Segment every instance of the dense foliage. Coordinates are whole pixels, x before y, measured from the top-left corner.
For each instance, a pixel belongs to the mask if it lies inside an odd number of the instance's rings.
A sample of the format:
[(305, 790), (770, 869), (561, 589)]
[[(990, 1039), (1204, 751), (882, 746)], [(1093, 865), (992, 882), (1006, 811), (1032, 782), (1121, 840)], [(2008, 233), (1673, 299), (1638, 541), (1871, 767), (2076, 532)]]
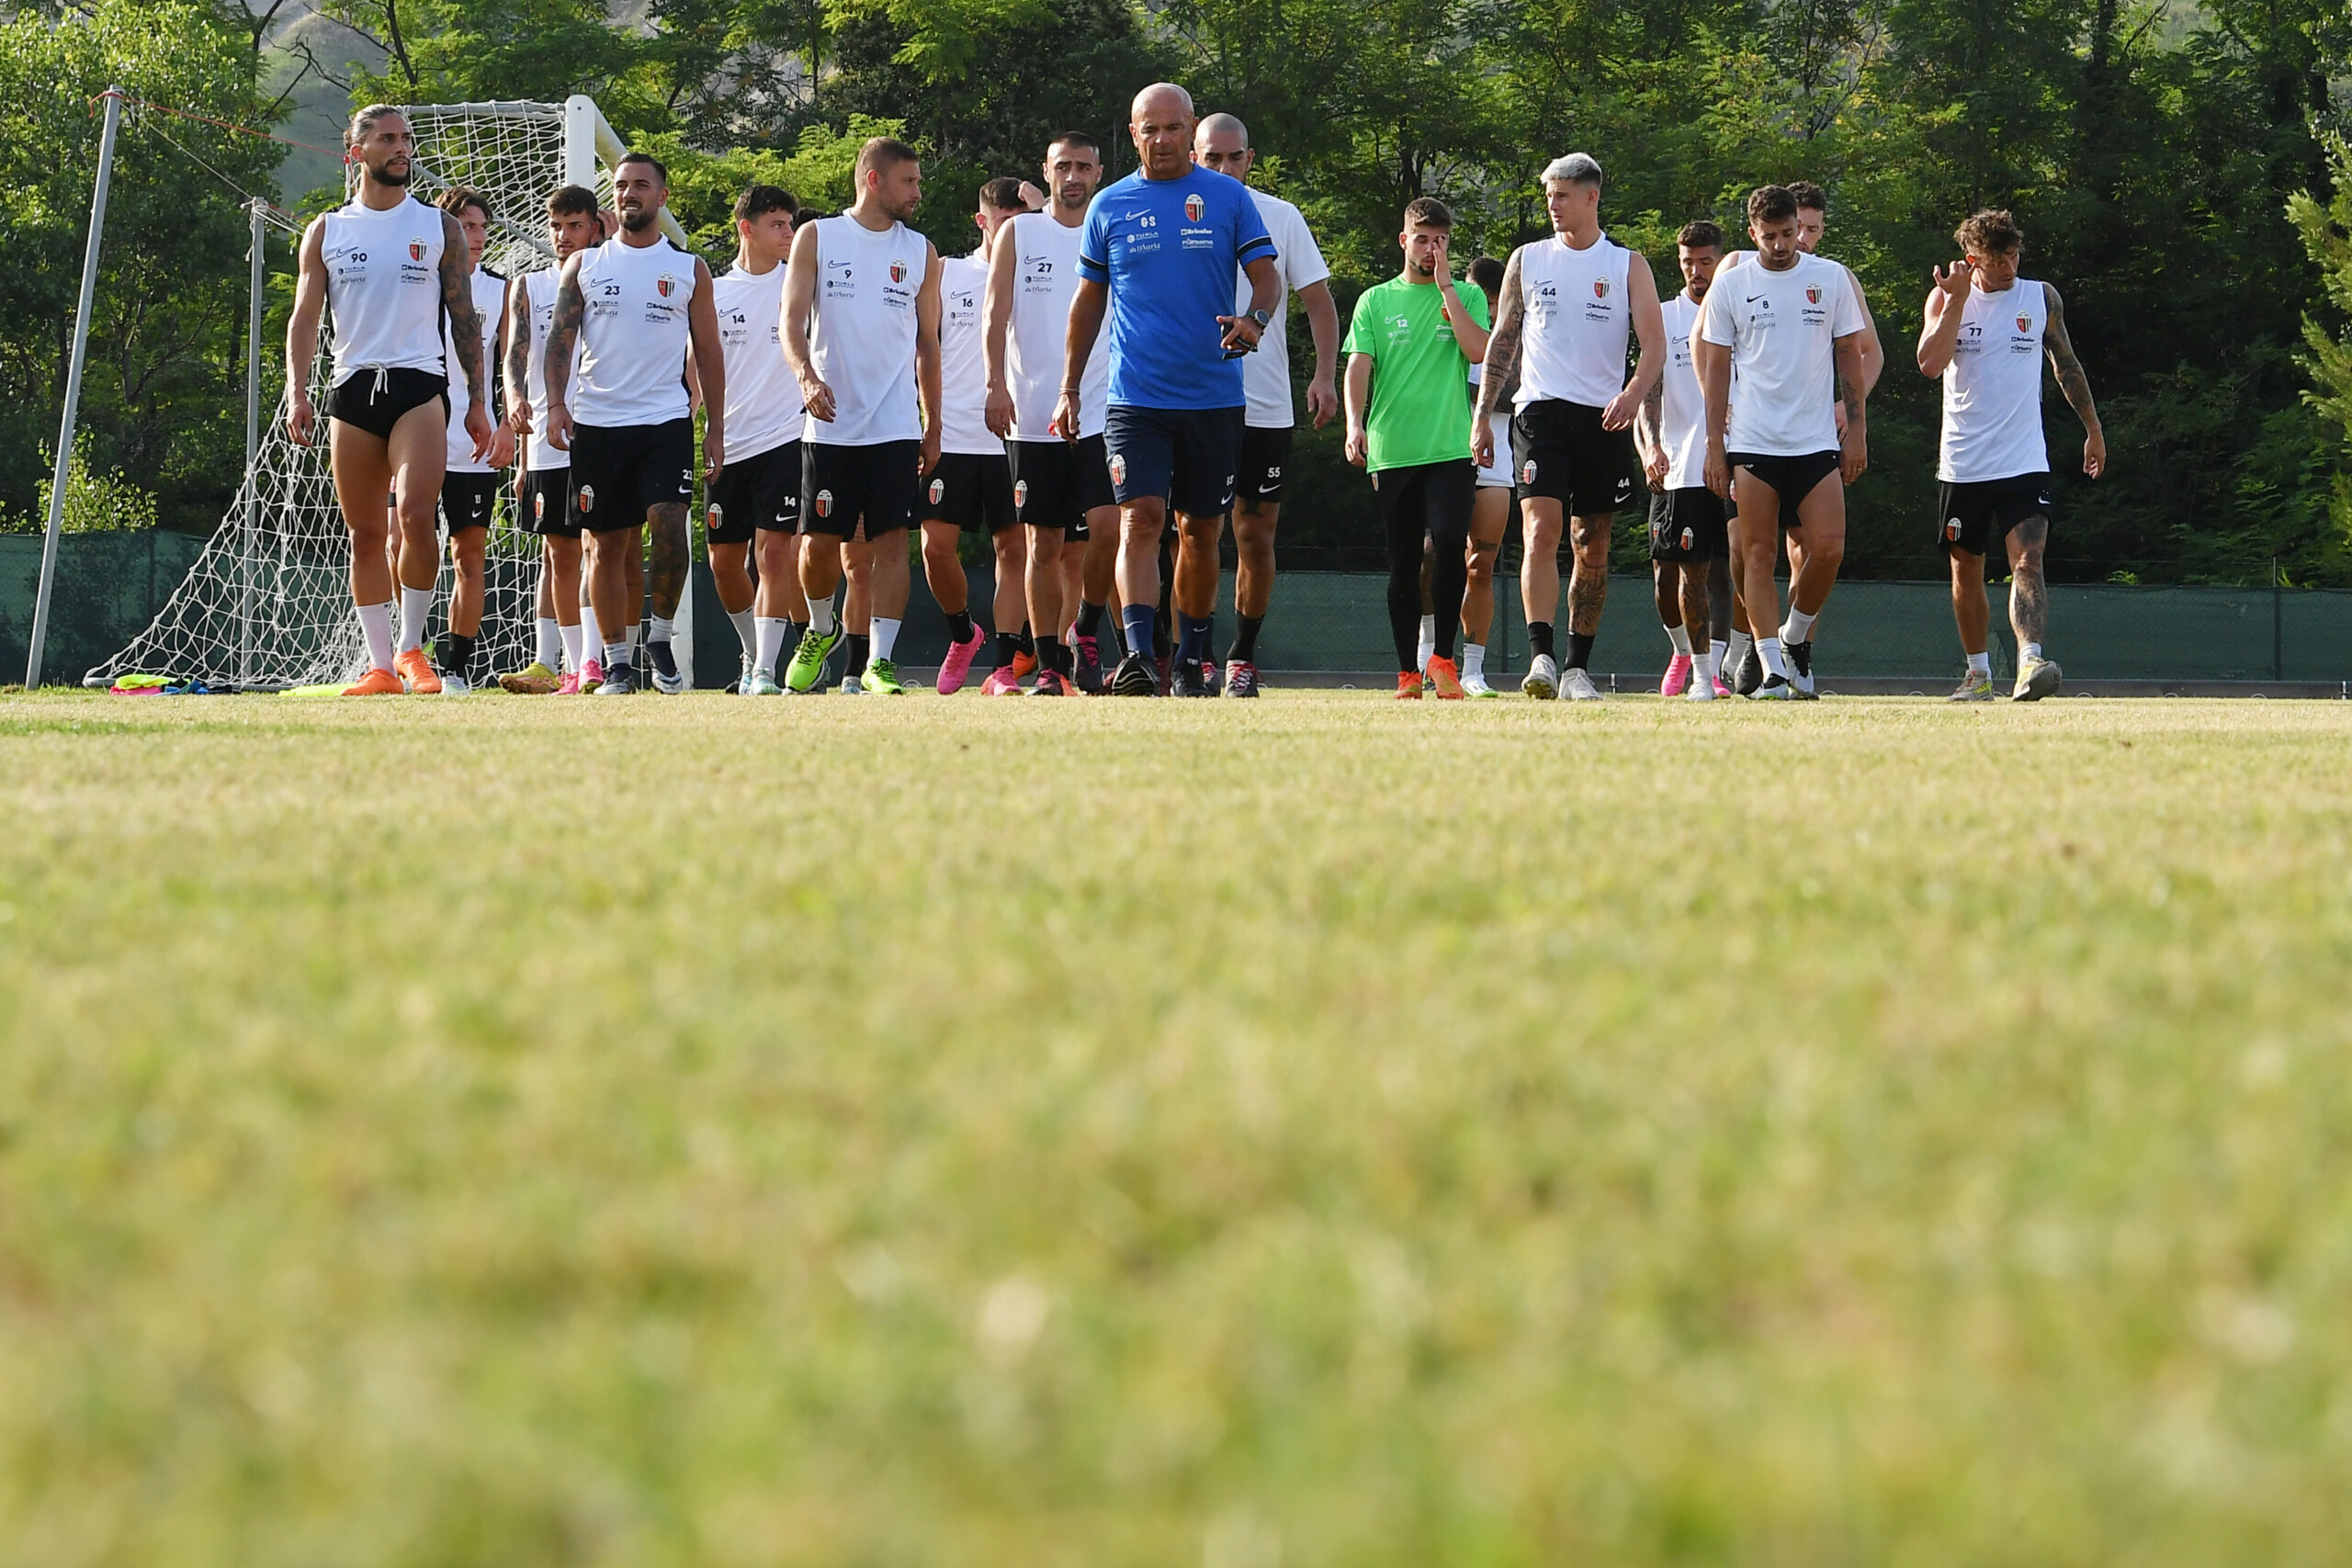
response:
[[(1832, 192), (1828, 251), (1855, 265), (1870, 291), (1891, 361), (1872, 410), (1873, 469), (1854, 493), (1854, 571), (1928, 575), (1936, 390), (1909, 364), (1927, 276), (1959, 219), (1981, 205), (2009, 205), (2030, 233), (2029, 275), (2057, 281), (2107, 420), (2111, 475), (2096, 487), (2064, 473), (2080, 440), (2062, 401), (2049, 400), (2062, 513), (2052, 568), (2064, 578), (2211, 581), (2352, 581), (2352, 349), (2346, 348), (2347, 169), (2327, 149), (2346, 125), (2352, 25), (2334, 0), (1170, 0), (1146, 12), (1127, 0), (653, 0), (641, 11), (589, 0), (322, 0), (370, 50), (351, 93), (412, 100), (595, 95), (617, 128), (673, 155), (680, 218), (714, 252), (726, 249), (725, 205), (744, 177), (785, 177), (822, 204), (842, 200), (850, 141), (873, 123), (898, 122), (930, 155), (924, 227), (950, 252), (968, 248), (970, 193), (984, 175), (1032, 172), (1050, 130), (1080, 124), (1113, 141), (1115, 170), (1133, 166), (1117, 135), (1131, 88), (1165, 73), (1250, 121), (1264, 182), (1309, 211), (1334, 266), (1341, 305), (1394, 267), (1396, 211), (1414, 194), (1444, 196), (1465, 215), (1455, 254), (1497, 254), (1539, 231), (1537, 168), (1559, 151), (1589, 150), (1611, 170), (1604, 218), (1670, 275), (1673, 230), (1692, 216), (1731, 219), (1754, 183), (1809, 176)], [(142, 92), (225, 118), (260, 119), (271, 14), (255, 0), (98, 0), (67, 13), (23, 13), (6, 32), (0, 86), (57, 79), (66, 92), (5, 91), (9, 189), (22, 193), (0, 286), (7, 452), (28, 459), (52, 417), (95, 127), (82, 106), (106, 77), (152, 66)], [(146, 137), (129, 145), (92, 381), (99, 462), (129, 465), (162, 489), (166, 520), (203, 527), (234, 475), (243, 229), (230, 188)], [(1366, 537), (1362, 495), (1329, 431), (1302, 442), (1284, 534), (1295, 547), (1345, 547)], [(187, 146), (240, 182), (266, 183), (266, 144), (209, 134)], [(0, 464), (0, 502), (30, 501), (29, 460)], [(141, 217), (171, 191), (170, 231)]]

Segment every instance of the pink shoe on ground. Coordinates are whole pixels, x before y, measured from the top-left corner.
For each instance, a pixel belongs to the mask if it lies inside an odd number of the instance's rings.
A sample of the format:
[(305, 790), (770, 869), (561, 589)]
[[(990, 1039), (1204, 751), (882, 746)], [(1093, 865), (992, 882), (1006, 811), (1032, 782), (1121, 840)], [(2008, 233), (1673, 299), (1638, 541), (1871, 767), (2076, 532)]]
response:
[(983, 695), (989, 697), (1021, 695), (1021, 674), (1016, 664), (995, 669), (984, 682), (981, 690)]
[(1676, 653), (1672, 656), (1659, 689), (1661, 696), (1673, 697), (1681, 695), (1688, 686), (1693, 671), (1693, 658), (1689, 654)]
[(572, 671), (564, 672), (555, 689), (555, 694), (567, 695), (580, 694), (582, 689), (582, 675), (581, 671)]
[(949, 695), (960, 691), (967, 682), (969, 671), (976, 656), (985, 644), (986, 637), (976, 624), (968, 640), (963, 643), (951, 643), (936, 678), (936, 690), (939, 694)]

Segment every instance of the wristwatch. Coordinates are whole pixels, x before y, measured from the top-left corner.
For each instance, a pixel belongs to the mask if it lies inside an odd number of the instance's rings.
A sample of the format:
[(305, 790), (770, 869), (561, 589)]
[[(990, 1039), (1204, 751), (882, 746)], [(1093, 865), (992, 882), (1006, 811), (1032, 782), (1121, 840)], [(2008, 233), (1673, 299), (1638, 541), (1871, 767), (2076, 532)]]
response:
[(1254, 309), (1248, 312), (1249, 317), (1258, 327), (1261, 335), (1270, 324), (1272, 312), (1261, 309)]

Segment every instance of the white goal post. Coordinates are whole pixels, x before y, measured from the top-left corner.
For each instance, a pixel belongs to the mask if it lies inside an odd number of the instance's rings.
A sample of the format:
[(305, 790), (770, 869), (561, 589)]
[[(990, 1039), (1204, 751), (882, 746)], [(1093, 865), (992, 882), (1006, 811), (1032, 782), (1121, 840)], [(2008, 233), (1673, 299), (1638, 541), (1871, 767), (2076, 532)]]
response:
[[(216, 690), (281, 690), (345, 681), (364, 669), (365, 654), (349, 590), (350, 541), (333, 491), (323, 429), (312, 447), (297, 447), (286, 433), (287, 399), (281, 390), (271, 417), (249, 409), (249, 458), (239, 493), (202, 553), (151, 625), (115, 656), (85, 674), (85, 685), (102, 686), (134, 671), (201, 681)], [(540, 218), (547, 197), (560, 184), (586, 185), (608, 206), (615, 165), (627, 150), (592, 99), (577, 94), (562, 104), (519, 102), (401, 106), (417, 141), (412, 188), (424, 201), (460, 183), (482, 191), (495, 210), (483, 265), (506, 276), (554, 265)], [(489, 539), (481, 647), (492, 671), (517, 668), (532, 659), (540, 555), (538, 536), (518, 528), (513, 486), (503, 485)], [(679, 670), (692, 681), (693, 594), (691, 572), (678, 609), (674, 647)], [(249, 398), (254, 400), (278, 347), (250, 335)], [(329, 331), (322, 324), (320, 356), (310, 371), (314, 404), (325, 406)], [(445, 630), (452, 575), (445, 538), (434, 626)], [(666, 209), (661, 216), (664, 232), (683, 248), (684, 232)], [(262, 220), (293, 233), (292, 220), (265, 209)], [(254, 290), (260, 292), (260, 245), (255, 243)]]

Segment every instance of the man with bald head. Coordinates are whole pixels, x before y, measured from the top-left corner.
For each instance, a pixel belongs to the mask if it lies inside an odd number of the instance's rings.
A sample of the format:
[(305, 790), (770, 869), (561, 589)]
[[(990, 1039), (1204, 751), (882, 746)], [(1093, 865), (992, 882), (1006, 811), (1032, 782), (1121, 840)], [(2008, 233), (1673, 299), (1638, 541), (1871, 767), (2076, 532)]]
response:
[[(1151, 653), (1159, 591), (1158, 550), (1167, 515), (1172, 509), (1181, 533), (1174, 596), (1178, 635), (1172, 695), (1210, 695), (1204, 667), (1216, 580), (1216, 549), (1220, 521), (1234, 495), (1245, 402), (1241, 356), (1258, 348), (1279, 293), (1275, 245), (1246, 186), (1191, 162), (1196, 122), (1190, 96), (1164, 82), (1146, 88), (1133, 101), (1129, 130), (1142, 166), (1096, 197), (1080, 243), (1080, 286), (1072, 300), (1054, 432), (1069, 442), (1080, 438), (1083, 377), (1096, 338), (1107, 325), (1110, 376), (1105, 446), (1122, 525), (1117, 577), (1129, 652), (1112, 679), (1116, 695), (1159, 695)], [(1251, 285), (1247, 311), (1235, 307), (1235, 268), (1239, 267)]]
[[(1223, 691), (1230, 698), (1257, 695), (1256, 640), (1270, 603), (1275, 570), (1273, 541), (1295, 420), (1287, 342), (1287, 303), (1295, 292), (1307, 315), (1316, 361), (1306, 397), (1309, 416), (1318, 429), (1338, 412), (1334, 364), (1340, 328), (1328, 281), (1329, 271), (1297, 206), (1254, 189), (1251, 195), (1276, 248), (1277, 297), (1264, 344), (1244, 362), (1246, 412), (1232, 524), (1238, 559), (1235, 608), (1240, 625), (1227, 655)], [(1256, 158), (1242, 120), (1221, 112), (1203, 118), (1194, 135), (1194, 162), (1246, 183)], [(1237, 310), (1246, 309), (1251, 287), (1246, 274), (1237, 281)]]

